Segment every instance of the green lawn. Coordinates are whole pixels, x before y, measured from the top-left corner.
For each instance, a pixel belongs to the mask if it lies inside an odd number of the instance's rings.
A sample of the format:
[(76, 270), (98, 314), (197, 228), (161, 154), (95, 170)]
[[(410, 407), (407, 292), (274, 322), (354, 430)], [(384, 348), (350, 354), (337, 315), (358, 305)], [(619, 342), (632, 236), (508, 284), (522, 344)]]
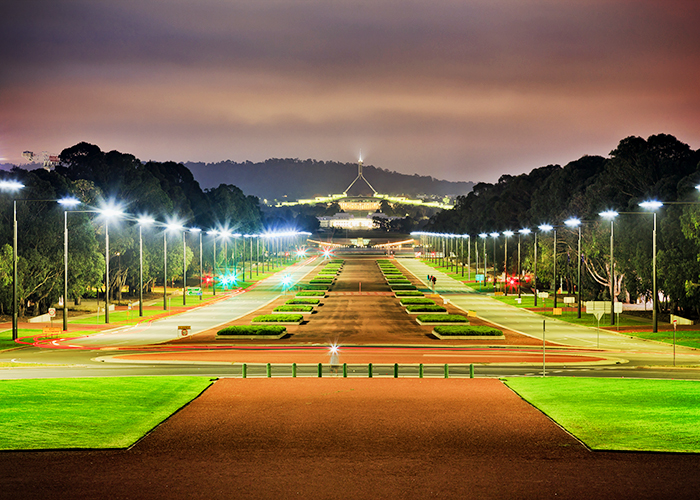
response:
[[(24, 346), (24, 344), (18, 344), (12, 340), (12, 331), (13, 330), (10, 329), (0, 332), (0, 351)], [(38, 335), (42, 333), (42, 329), (18, 329), (18, 338), (26, 337), (34, 335)]]
[[(673, 342), (673, 331), (661, 331), (654, 333), (650, 331), (648, 332), (624, 332), (625, 335), (672, 344)], [(678, 331), (676, 334), (676, 345), (691, 347), (700, 349), (700, 331)]]
[(524, 377), (505, 379), (505, 383), (522, 397), (546, 414), (592, 449), (597, 450), (650, 451), (659, 452), (700, 452), (700, 381), (668, 380), (573, 378), (544, 378)]
[(206, 377), (120, 377), (112, 378), (0, 380), (0, 450), (83, 448), (124, 448), (131, 445), (172, 414), (195, 398), (211, 384), (211, 380)]

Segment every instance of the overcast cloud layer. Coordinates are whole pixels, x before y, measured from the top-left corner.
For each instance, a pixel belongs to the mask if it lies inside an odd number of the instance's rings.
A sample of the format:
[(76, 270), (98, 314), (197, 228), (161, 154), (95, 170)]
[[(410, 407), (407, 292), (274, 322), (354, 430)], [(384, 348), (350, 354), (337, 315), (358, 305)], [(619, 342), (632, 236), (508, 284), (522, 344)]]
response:
[(273, 156), (354, 161), (361, 150), (367, 164), (411, 174), (418, 173), (451, 180), (494, 181), (503, 173), (521, 173), (546, 164), (568, 162), (586, 154), (607, 155), (624, 136), (671, 133), (694, 148), (700, 148), (700, 3), (695, 0), (433, 0), (429, 1), (261, 0), (13, 0), (0, 6), (0, 161), (20, 163), (22, 150), (58, 152), (82, 140), (133, 154), (142, 159), (213, 162), (227, 159), (260, 161)]

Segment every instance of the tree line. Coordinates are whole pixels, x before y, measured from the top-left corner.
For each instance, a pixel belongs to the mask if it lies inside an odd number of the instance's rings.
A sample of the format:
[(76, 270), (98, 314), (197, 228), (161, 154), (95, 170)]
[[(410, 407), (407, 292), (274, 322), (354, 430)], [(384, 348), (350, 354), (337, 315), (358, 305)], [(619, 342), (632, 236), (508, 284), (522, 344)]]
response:
[[(572, 290), (577, 266), (578, 229), (567, 229), (562, 222), (571, 217), (582, 219), (582, 300), (610, 299), (610, 223), (598, 214), (612, 209), (620, 213), (614, 220), (614, 292), (619, 300), (628, 301), (652, 297), (653, 217), (639, 207), (639, 203), (653, 199), (666, 203), (657, 212), (657, 269), (658, 289), (665, 299), (659, 303), (663, 310), (697, 318), (700, 312), (700, 192), (696, 187), (700, 182), (700, 150), (694, 150), (671, 135), (659, 134), (644, 138), (634, 136), (623, 139), (607, 158), (599, 156), (585, 156), (564, 166), (548, 165), (521, 175), (504, 175), (495, 183), (477, 183), (469, 194), (458, 197), (454, 209), (442, 211), (431, 218), (425, 231), (470, 234), (474, 243), (479, 241), (478, 234), (511, 230), (516, 232), (508, 248), (509, 275), (516, 261), (518, 230), (526, 227), (536, 231), (539, 225), (547, 223), (558, 227), (559, 243), (555, 250), (551, 235), (538, 233), (538, 284), (553, 287), (552, 265), (557, 258), (558, 275), (565, 281), (564, 289)], [(521, 237), (521, 263), (523, 270), (531, 272), (534, 267), (533, 236)], [(503, 271), (505, 255), (501, 236), (495, 259)]]
[[(261, 211), (257, 197), (247, 196), (236, 186), (229, 184), (202, 190), (190, 171), (184, 165), (173, 162), (143, 162), (132, 155), (116, 151), (104, 152), (96, 145), (81, 143), (60, 152), (60, 163), (53, 171), (13, 168), (6, 176), (22, 183), (25, 187), (16, 193), (0, 193), (0, 284), (0, 314), (9, 314), (12, 307), (13, 199), (16, 199), (18, 230), (18, 299), (20, 315), (43, 313), (63, 295), (64, 209), (55, 201), (65, 197), (76, 197), (82, 204), (69, 212), (67, 218), (69, 239), (68, 268), (69, 297), (77, 302), (91, 289), (104, 289), (105, 251), (105, 221), (89, 209), (110, 202), (120, 204), (124, 211), (135, 216), (148, 215), (161, 222), (178, 221), (186, 227), (197, 227), (202, 229), (227, 228), (233, 233), (254, 234), (266, 229), (283, 230), (291, 228), (269, 227)], [(199, 237), (195, 234), (187, 235), (183, 256), (182, 232), (168, 234), (158, 227), (143, 227), (143, 272), (145, 288), (149, 288), (163, 276), (163, 239), (168, 237), (168, 280), (182, 280), (183, 260), (199, 276)], [(122, 288), (128, 287), (133, 292), (139, 289), (139, 226), (133, 221), (121, 219), (109, 222), (110, 295), (119, 298)], [(205, 235), (204, 268), (211, 270), (214, 264), (211, 239)], [(228, 255), (232, 254), (240, 239), (228, 241)], [(224, 261), (223, 248), (217, 251), (217, 261)], [(291, 221), (275, 220), (280, 226)]]

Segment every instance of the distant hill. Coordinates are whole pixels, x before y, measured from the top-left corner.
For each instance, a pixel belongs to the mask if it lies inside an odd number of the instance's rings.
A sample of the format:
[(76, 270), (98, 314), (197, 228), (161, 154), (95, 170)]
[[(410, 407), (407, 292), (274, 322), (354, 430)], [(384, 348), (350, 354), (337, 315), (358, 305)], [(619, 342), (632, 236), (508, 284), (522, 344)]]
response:
[[(290, 159), (269, 159), (263, 162), (255, 163), (248, 161), (241, 163), (230, 161), (215, 163), (204, 163), (188, 162), (184, 165), (192, 172), (195, 178), (203, 188), (212, 188), (224, 184), (232, 184), (240, 188), (244, 193), (270, 200), (286, 200), (305, 199), (337, 193), (342, 193), (357, 176), (357, 164), (325, 161)], [(379, 193), (393, 195), (403, 195), (411, 197), (437, 195), (464, 195), (470, 192), (473, 186), (473, 182), (454, 182), (434, 179), (432, 176), (408, 175), (386, 170), (365, 164), (363, 171), (364, 176)]]

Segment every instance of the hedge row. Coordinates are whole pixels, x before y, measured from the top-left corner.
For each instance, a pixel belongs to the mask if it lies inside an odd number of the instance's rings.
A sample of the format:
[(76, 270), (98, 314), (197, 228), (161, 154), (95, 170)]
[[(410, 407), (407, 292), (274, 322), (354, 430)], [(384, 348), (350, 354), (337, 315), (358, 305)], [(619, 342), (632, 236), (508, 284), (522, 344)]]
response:
[(413, 313), (421, 312), (425, 312), (444, 313), (448, 310), (442, 306), (436, 305), (410, 305), (406, 307), (407, 312), (415, 312)]
[(286, 326), (280, 325), (236, 325), (234, 326), (227, 326), (217, 332), (217, 335), (229, 335), (234, 336), (238, 335), (242, 336), (259, 335), (278, 335), (286, 331)]
[(435, 332), (443, 336), (502, 336), (503, 332), (498, 329), (486, 326), (473, 326), (469, 325), (461, 326), (449, 326), (439, 325), (434, 328)]
[(297, 322), (301, 322), (303, 319), (303, 315), (299, 314), (271, 314), (267, 315), (261, 315), (253, 318), (252, 322), (257, 323), (267, 322), (272, 323)]
[(459, 315), (443, 314), (426, 314), (424, 315), (419, 315), (415, 318), (422, 322), (430, 322), (437, 323), (435, 322), (446, 323), (468, 323), (467, 319), (463, 316)]
[(314, 308), (310, 305), (284, 305), (276, 307), (272, 311), (279, 312), (290, 312), (288, 313), (297, 312), (312, 312)]
[(310, 290), (308, 291), (300, 291), (296, 293), (296, 297), (323, 297), (325, 296), (325, 292), (321, 291), (314, 291)]
[(320, 299), (316, 298), (305, 298), (301, 297), (303, 298), (293, 298), (287, 301), (286, 304), (289, 305), (316, 305), (320, 303)]
[(408, 298), (401, 298), (400, 301), (401, 305), (415, 305), (419, 304), (430, 305), (436, 305), (435, 301), (431, 299), (423, 297), (417, 298), (419, 297), (410, 297)]

